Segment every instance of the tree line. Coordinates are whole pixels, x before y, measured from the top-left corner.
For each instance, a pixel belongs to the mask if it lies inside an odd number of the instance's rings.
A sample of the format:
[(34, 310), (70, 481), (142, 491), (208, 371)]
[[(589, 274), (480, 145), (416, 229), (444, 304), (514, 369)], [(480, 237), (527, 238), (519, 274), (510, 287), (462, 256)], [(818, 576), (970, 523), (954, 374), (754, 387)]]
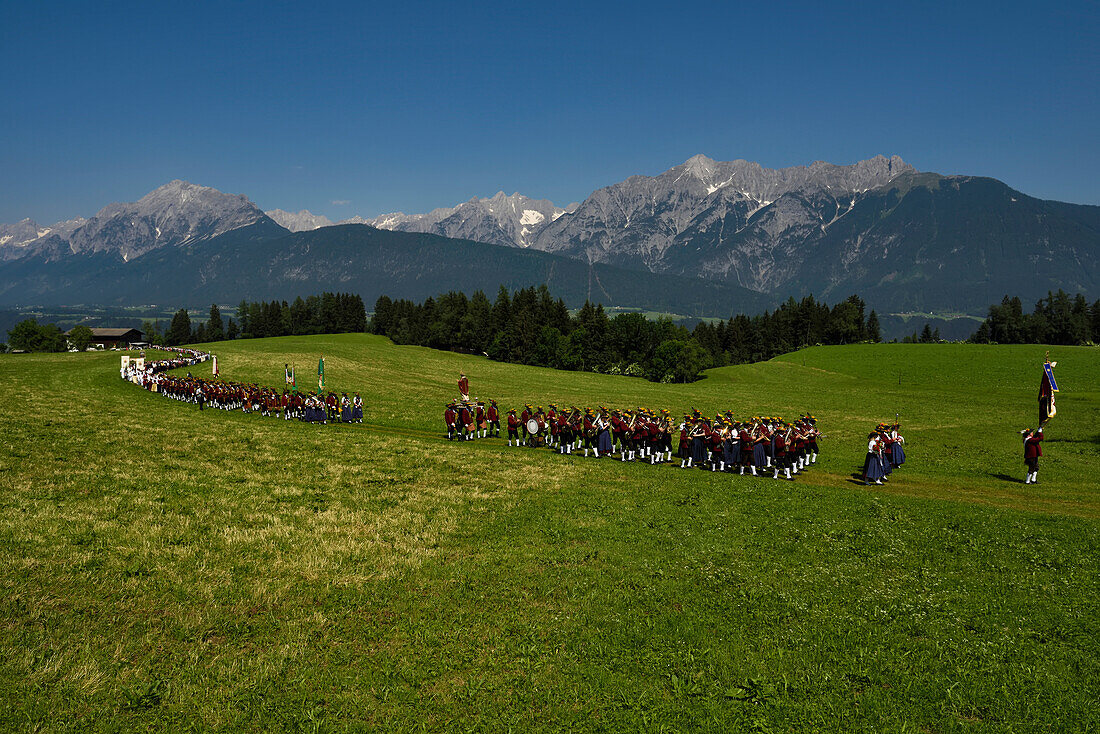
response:
[(241, 301), (237, 308), (237, 322), (232, 317), (224, 321), (217, 305), (213, 303), (207, 320), (193, 323), (186, 309), (176, 312), (166, 330), (162, 333), (157, 322), (145, 321), (143, 327), (147, 340), (158, 345), (177, 346), (181, 344), (211, 342), (241, 338), (258, 338), (279, 336), (360, 332), (366, 331), (367, 323), (366, 311), (361, 297), (357, 294), (324, 292), (320, 295), (312, 295), (304, 299), (300, 296), (290, 303), (286, 301)]
[(1048, 292), (1047, 297), (1039, 300), (1030, 314), (1024, 314), (1021, 298), (1005, 296), (1000, 304), (990, 306), (987, 317), (979, 326), (969, 340), (974, 343), (1088, 345), (1100, 342), (1100, 299), (1089, 305), (1084, 295), (1079, 293), (1074, 298), (1060, 289), (1055, 293)]
[(396, 343), (483, 354), (496, 361), (642, 377), (660, 382), (687, 382), (696, 379), (701, 371), (712, 367), (765, 360), (806, 345), (851, 343), (882, 340), (878, 318), (874, 311), (865, 316), (865, 304), (857, 295), (831, 307), (808, 296), (797, 302), (792, 298), (774, 311), (750, 317), (740, 313), (726, 321), (701, 321), (691, 330), (666, 318), (651, 320), (639, 313), (621, 313), (610, 318), (601, 305), (588, 302), (574, 315), (543, 286), (509, 292), (503, 285), (492, 303), (481, 290), (468, 297), (463, 292), (451, 292), (419, 302), (382, 296), (376, 301), (370, 331), (388, 337)]

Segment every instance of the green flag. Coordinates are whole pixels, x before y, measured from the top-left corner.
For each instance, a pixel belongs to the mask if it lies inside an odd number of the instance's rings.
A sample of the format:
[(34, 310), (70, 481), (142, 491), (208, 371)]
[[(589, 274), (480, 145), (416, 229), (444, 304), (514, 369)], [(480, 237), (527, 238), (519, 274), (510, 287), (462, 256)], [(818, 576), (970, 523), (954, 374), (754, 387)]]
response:
[(324, 382), (324, 359), (322, 355), (319, 360), (318, 369), (318, 383), (319, 391), (323, 391), (325, 389)]

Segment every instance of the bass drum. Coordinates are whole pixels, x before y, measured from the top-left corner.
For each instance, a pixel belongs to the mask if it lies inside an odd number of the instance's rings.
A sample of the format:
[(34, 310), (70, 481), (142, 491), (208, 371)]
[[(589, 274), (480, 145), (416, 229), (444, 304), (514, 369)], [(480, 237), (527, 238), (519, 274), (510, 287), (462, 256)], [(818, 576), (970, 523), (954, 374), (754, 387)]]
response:
[(539, 430), (538, 421), (533, 418), (528, 420), (526, 425), (528, 433), (533, 435), (538, 434)]

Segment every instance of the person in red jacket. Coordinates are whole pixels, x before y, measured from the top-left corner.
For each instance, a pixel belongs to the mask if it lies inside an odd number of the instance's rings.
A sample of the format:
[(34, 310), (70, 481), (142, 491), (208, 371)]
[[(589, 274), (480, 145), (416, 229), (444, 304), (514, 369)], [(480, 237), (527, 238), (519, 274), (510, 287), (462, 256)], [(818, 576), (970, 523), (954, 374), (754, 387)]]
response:
[(489, 437), (498, 437), (501, 429), (498, 407), (495, 400), (490, 400), (490, 404), (486, 412), (488, 423), (488, 431)]
[(474, 425), (473, 412), (471, 406), (467, 403), (462, 403), (458, 409), (458, 421), (459, 427), (462, 433), (461, 440), (473, 440), (474, 436)]
[(1037, 483), (1037, 477), (1038, 461), (1042, 454), (1042, 449), (1040, 443), (1043, 439), (1043, 433), (1041, 428), (1034, 431), (1027, 429), (1022, 432), (1024, 444), (1024, 458), (1028, 471), (1024, 484), (1033, 484)]
[(448, 440), (454, 440), (456, 432), (456, 426), (457, 416), (454, 403), (448, 403), (445, 408), (444, 416), (444, 420), (447, 427)]
[(688, 415), (684, 415), (683, 421), (679, 428), (680, 432), (678, 448), (678, 452), (681, 459), (681, 468), (688, 468), (690, 464), (691, 458), (690, 447), (691, 443), (690, 432), (693, 426), (692, 418)]
[(507, 421), (508, 429), (508, 445), (513, 446), (512, 440), (515, 439), (515, 445), (520, 446), (519, 425), (519, 419), (517, 418), (515, 409), (511, 409), (508, 413)]
[(486, 437), (488, 427), (485, 410), (484, 402), (479, 400), (476, 404), (475, 411), (475, 436), (482, 438)]

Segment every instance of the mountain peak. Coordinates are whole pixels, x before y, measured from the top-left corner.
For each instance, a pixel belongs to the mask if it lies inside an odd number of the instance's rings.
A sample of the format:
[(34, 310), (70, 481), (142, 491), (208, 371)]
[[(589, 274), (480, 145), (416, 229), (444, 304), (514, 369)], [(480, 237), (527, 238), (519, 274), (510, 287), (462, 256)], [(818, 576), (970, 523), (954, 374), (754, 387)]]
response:
[(245, 195), (228, 194), (215, 189), (176, 179), (150, 192), (135, 202), (116, 203), (106, 206), (94, 217), (74, 230), (69, 239), (71, 252), (115, 252), (127, 261), (159, 247), (184, 244), (213, 237), (228, 231), (253, 224), (265, 216)]
[(716, 167), (716, 161), (700, 153), (690, 158), (683, 164), (685, 171), (694, 175), (699, 178), (709, 177)]

